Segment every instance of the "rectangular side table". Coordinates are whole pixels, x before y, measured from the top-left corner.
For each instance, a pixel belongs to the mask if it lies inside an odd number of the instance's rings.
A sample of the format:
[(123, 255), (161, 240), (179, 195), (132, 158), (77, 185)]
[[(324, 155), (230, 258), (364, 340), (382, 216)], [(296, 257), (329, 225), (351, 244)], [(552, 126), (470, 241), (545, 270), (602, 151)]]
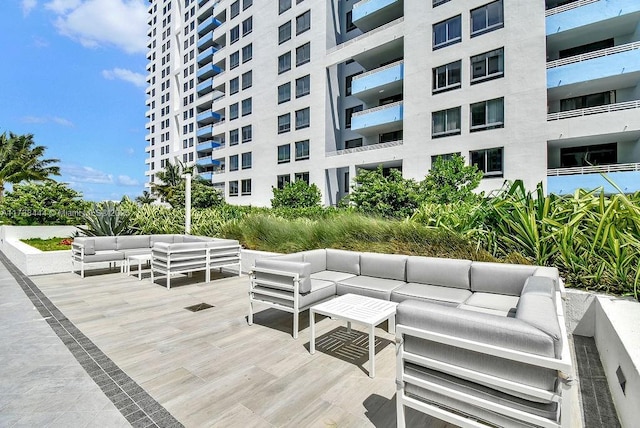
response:
[(325, 302), (321, 303), (310, 308), (310, 353), (315, 354), (315, 313), (346, 321), (349, 332), (351, 328), (351, 322), (362, 324), (369, 328), (369, 362), (370, 364), (369, 375), (372, 379), (375, 375), (375, 327), (384, 321), (389, 319), (389, 331), (395, 331), (395, 316), (397, 303), (353, 294), (347, 294)]
[(143, 262), (147, 263), (151, 261), (151, 253), (147, 253), (149, 254), (144, 254), (132, 255), (127, 258), (127, 274), (131, 276), (130, 269), (132, 261), (137, 262), (138, 268), (138, 277), (140, 281), (142, 278), (142, 266)]

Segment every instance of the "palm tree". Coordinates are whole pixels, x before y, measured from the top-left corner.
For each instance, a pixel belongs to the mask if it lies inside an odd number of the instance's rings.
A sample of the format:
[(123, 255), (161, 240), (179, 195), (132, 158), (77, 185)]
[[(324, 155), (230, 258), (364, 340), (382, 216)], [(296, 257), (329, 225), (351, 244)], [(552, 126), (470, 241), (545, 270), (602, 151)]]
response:
[(163, 171), (159, 171), (156, 175), (156, 177), (162, 184), (152, 184), (152, 192), (159, 196), (162, 201), (168, 202), (172, 201), (176, 192), (184, 181), (183, 174), (193, 174), (193, 166), (186, 166), (180, 160), (176, 159), (174, 164), (167, 162)]
[(33, 134), (17, 135), (9, 131), (9, 136), (6, 132), (0, 135), (0, 201), (2, 200), (6, 183), (16, 184), (22, 181), (41, 181), (50, 180), (49, 175), (60, 175), (60, 167), (52, 165), (60, 161), (57, 159), (41, 159), (47, 147), (43, 146), (36, 146), (33, 140)]
[(135, 201), (142, 205), (149, 204), (150, 204), (155, 200), (150, 193), (146, 190), (144, 190), (141, 195), (135, 198)]

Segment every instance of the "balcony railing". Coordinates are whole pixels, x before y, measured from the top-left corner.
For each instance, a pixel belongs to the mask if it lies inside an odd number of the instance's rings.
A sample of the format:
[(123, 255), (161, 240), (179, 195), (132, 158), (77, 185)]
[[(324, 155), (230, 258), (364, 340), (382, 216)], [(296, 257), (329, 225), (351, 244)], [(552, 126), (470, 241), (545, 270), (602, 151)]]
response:
[(353, 113), (352, 117), (356, 117), (386, 109), (401, 105), (403, 104), (403, 101), (397, 101), (397, 102), (386, 104), (357, 112)]
[(360, 35), (356, 37), (327, 50), (327, 55), (331, 54), (337, 51), (353, 44), (361, 40), (362, 40), (371, 35), (382, 31), (404, 21), (404, 16), (395, 20)]
[(395, 62), (386, 65), (360, 74), (356, 76), (354, 76), (353, 81), (355, 81), (361, 78), (377, 73), (404, 63), (404, 59), (402, 59)]
[(583, 6), (592, 3), (598, 2), (600, 0), (580, 0), (573, 2), (556, 7), (545, 11), (545, 16), (549, 16), (564, 12), (569, 10)]
[(382, 143), (367, 145), (365, 145), (358, 147), (334, 151), (326, 152), (326, 157), (336, 156), (367, 151), (388, 148), (398, 146), (403, 144), (403, 140), (396, 140), (398, 141), (393, 141)]
[(610, 112), (640, 108), (640, 100), (633, 100), (635, 101), (630, 101), (605, 105), (587, 108), (551, 113), (547, 114), (547, 121), (557, 120), (570, 118)]
[(622, 164), (599, 165), (595, 166), (573, 167), (564, 168), (548, 169), (547, 172), (547, 176), (581, 175), (587, 174), (621, 172), (636, 171), (640, 171), (640, 163), (626, 163)]
[(611, 55), (623, 52), (640, 49), (640, 42), (633, 42), (612, 47), (570, 57), (555, 60), (547, 62), (546, 67), (548, 69), (592, 59)]

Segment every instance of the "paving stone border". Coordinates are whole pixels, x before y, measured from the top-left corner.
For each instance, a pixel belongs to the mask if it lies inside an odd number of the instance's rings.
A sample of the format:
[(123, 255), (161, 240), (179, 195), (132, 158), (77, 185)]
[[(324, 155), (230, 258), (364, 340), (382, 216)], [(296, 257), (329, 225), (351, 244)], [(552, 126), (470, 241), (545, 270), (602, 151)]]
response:
[(183, 428), (183, 425), (111, 360), (58, 309), (27, 276), (22, 273), (4, 254), (0, 252), (0, 260), (15, 279), (34, 306), (92, 379), (133, 427)]

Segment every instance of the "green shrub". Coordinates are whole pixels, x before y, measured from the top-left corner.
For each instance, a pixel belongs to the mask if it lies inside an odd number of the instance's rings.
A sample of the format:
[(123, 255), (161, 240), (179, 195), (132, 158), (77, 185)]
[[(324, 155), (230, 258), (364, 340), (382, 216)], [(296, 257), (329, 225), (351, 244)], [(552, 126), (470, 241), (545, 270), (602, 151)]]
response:
[(78, 227), (82, 233), (88, 236), (108, 236), (129, 235), (133, 234), (137, 231), (131, 224), (130, 212), (120, 209), (119, 204), (109, 201), (95, 204), (93, 210), (89, 212), (85, 215), (85, 219), (86, 227)]
[(451, 158), (437, 157), (433, 163), (430, 171), (423, 181), (421, 181), (419, 186), (420, 200), (424, 202), (438, 204), (465, 203), (476, 202), (482, 197), (474, 192), (482, 180), (483, 174), (475, 165), (465, 165), (465, 158), (455, 153)]
[(296, 180), (285, 185), (282, 189), (272, 188), (273, 196), (271, 200), (271, 206), (276, 209), (281, 208), (303, 209), (308, 208), (320, 207), (321, 197), (321, 193), (318, 187), (314, 184), (309, 185), (305, 180)]
[(386, 176), (381, 166), (374, 170), (360, 170), (354, 179), (355, 185), (350, 192), (349, 199), (350, 203), (354, 205), (357, 210), (365, 214), (381, 216), (387, 218), (405, 218), (411, 215), (418, 205), (418, 185), (414, 180), (403, 178), (401, 171), (392, 168)]

